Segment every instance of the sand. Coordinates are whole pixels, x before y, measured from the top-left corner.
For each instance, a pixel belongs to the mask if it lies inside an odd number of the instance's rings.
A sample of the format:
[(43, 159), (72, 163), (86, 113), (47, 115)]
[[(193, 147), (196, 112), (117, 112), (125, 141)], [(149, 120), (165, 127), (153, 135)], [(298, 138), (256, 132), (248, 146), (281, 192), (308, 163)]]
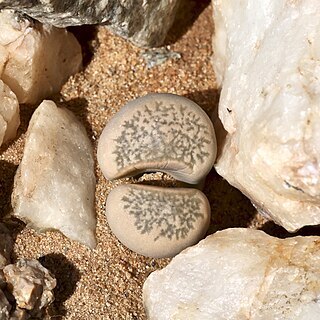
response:
[[(194, 100), (211, 116), (218, 103), (218, 93), (210, 60), (212, 54), (211, 45), (213, 26), (209, 1), (187, 1), (167, 40), (169, 50), (181, 53), (181, 59), (168, 61), (161, 65), (148, 69), (146, 61), (141, 56), (144, 50), (137, 48), (103, 28), (84, 27), (72, 29), (81, 41), (85, 57), (84, 71), (69, 79), (61, 93), (53, 98), (59, 105), (71, 109), (84, 124), (96, 150), (98, 138), (107, 121), (128, 101), (151, 92), (166, 92), (178, 94)], [(124, 179), (114, 182), (106, 181), (96, 163), (97, 186), (96, 191), (97, 234), (98, 246), (92, 251), (54, 231), (39, 235), (16, 220), (10, 221), (10, 227), (15, 236), (14, 260), (21, 257), (38, 259), (57, 277), (58, 285), (55, 291), (56, 300), (48, 311), (52, 319), (146, 319), (142, 302), (142, 286), (146, 278), (152, 271), (166, 266), (170, 259), (156, 259), (146, 258), (132, 252), (119, 243), (110, 231), (104, 213), (106, 197), (112, 188), (121, 183), (140, 182), (171, 186), (181, 185), (164, 174), (149, 174), (136, 179)], [(212, 221), (208, 234), (229, 227), (246, 227), (261, 228), (271, 234), (288, 235), (283, 229), (265, 221), (256, 211), (247, 198), (212, 171), (208, 176), (204, 186), (204, 192), (209, 198), (212, 211)], [(10, 198), (14, 174), (22, 156), (26, 129), (35, 106), (21, 106), (22, 122), (17, 139), (0, 150), (0, 206), (2, 217), (11, 213)]]

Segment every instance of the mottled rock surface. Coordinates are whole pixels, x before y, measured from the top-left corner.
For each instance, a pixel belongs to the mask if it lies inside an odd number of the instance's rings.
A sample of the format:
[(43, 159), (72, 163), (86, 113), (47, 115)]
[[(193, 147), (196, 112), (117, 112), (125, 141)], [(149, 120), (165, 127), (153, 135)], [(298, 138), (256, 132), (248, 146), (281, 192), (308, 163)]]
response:
[(39, 231), (50, 229), (57, 229), (71, 239), (76, 240), (92, 248), (95, 247), (95, 228), (96, 224), (94, 206), (95, 177), (94, 172), (93, 150), (89, 139), (83, 126), (70, 111), (58, 107), (51, 101), (44, 101), (36, 110), (33, 115), (28, 128), (23, 158), (16, 174), (12, 198), (13, 214)]
[(2, 10), (0, 14), (0, 77), (10, 88), (16, 95), (20, 103), (36, 103), (49, 96), (60, 91), (63, 84), (71, 75), (79, 71), (82, 64), (82, 59), (81, 48), (75, 37), (64, 29), (60, 29), (33, 21), (15, 13), (9, 10)]
[(123, 177), (135, 175), (142, 172), (161, 171), (168, 173), (177, 179), (188, 183), (197, 184), (209, 173), (215, 160), (217, 147), (214, 129), (211, 121), (204, 111), (194, 102), (181, 96), (170, 94), (149, 94), (145, 96), (129, 102), (108, 122), (99, 139), (97, 155), (100, 167), (105, 177), (111, 180)]
[(319, 237), (296, 237), (282, 240), (268, 236), (264, 232), (250, 229), (229, 229), (217, 233), (208, 237), (197, 245), (185, 250), (173, 259), (171, 263), (161, 271), (157, 271), (151, 274), (145, 283), (143, 295), (145, 307), (150, 320), (185, 319), (206, 319), (233, 320), (245, 319), (256, 320), (267, 319), (290, 320), (316, 320), (320, 318), (320, 241)]
[(50, 304), (54, 299), (53, 290), (56, 286), (56, 281), (47, 269), (42, 266), (37, 260), (25, 260), (21, 259), (17, 263), (6, 266), (3, 271), (7, 284), (8, 289), (15, 299), (16, 304), (19, 309), (16, 310), (16, 317), (21, 317), (26, 312), (23, 310), (27, 310), (29, 315), (40, 317), (44, 308)]
[(197, 243), (205, 234), (209, 226), (210, 220), (210, 206), (206, 197), (201, 191), (190, 188), (167, 188), (139, 185), (122, 185), (112, 190), (107, 199), (106, 206), (106, 214), (110, 228), (120, 241), (130, 249), (140, 254), (154, 258), (171, 257), (175, 255), (187, 247)]
[(320, 2), (316, 0), (305, 1), (265, 0), (225, 1), (213, 0), (215, 31), (213, 42), (214, 53), (213, 60), (217, 78), (222, 87), (219, 108), (219, 116), (227, 132), (227, 136), (216, 164), (217, 172), (248, 196), (261, 212), (290, 231), (294, 231), (306, 225), (315, 225), (320, 223), (320, 52)]
[(87, 24), (93, 24), (102, 23), (106, 25), (115, 33), (131, 41), (137, 45), (151, 47), (160, 45), (164, 42), (166, 35), (174, 20), (176, 10), (180, 0), (124, 0), (120, 1), (116, 0), (91, 0), (89, 1), (75, 0), (62, 1), (58, 0), (50, 0), (46, 1), (38, 0), (0, 0), (0, 8), (7, 8), (14, 9), (27, 14), (36, 19), (42, 22), (52, 24), (58, 27), (62, 27)]
[(0, 80), (0, 145), (5, 142), (12, 139), (16, 137), (17, 130), (20, 124), (19, 104), (17, 98), (13, 92), (11, 91), (9, 87)]

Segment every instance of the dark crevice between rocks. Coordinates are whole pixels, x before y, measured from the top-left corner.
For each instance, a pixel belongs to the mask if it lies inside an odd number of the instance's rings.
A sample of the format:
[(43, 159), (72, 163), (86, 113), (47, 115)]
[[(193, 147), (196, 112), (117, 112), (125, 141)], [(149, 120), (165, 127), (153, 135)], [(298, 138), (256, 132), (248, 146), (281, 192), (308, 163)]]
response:
[(2, 160), (0, 160), (0, 218), (2, 219), (6, 217), (12, 210), (11, 201), (11, 196), (13, 188), (14, 181), (14, 177), (17, 167), (17, 165), (15, 165), (6, 161)]
[(65, 308), (64, 303), (68, 298), (70, 298), (76, 289), (77, 284), (81, 278), (80, 272), (71, 261), (70, 261), (62, 254), (58, 254), (52, 253), (39, 258), (40, 263), (51, 272), (51, 274), (55, 277), (57, 281), (57, 285), (54, 291), (54, 295), (55, 299), (53, 303), (49, 306), (47, 311), (50, 319), (62, 319), (67, 313)]
[(298, 236), (320, 236), (320, 225), (312, 226), (306, 226), (295, 232), (291, 233), (282, 227), (276, 224), (272, 221), (269, 221), (263, 225), (260, 229), (261, 230), (272, 236), (284, 239), (284, 238), (288, 238)]
[[(9, 230), (14, 242), (15, 242), (17, 235), (24, 229), (25, 225), (23, 222), (17, 219), (11, 215), (13, 210), (12, 208), (11, 199), (14, 183), (14, 177), (18, 166), (3, 160), (0, 160), (0, 221), (4, 223)], [(14, 261), (16, 257), (15, 258), (14, 253), (11, 257), (11, 260)]]
[(174, 43), (184, 35), (188, 31), (199, 16), (210, 3), (210, 0), (180, 0), (180, 2), (176, 15), (174, 22), (167, 35), (164, 45), (169, 45)]
[(212, 234), (217, 231), (229, 228), (247, 228), (258, 213), (251, 203), (249, 199), (244, 196), (240, 191), (230, 185), (227, 181), (217, 174), (213, 168), (207, 177), (203, 192), (209, 199), (211, 210), (211, 223), (207, 235)]
[[(10, 232), (13, 242), (15, 242), (17, 235), (24, 229), (25, 225), (23, 222), (17, 219), (11, 215), (12, 211), (11, 196), (13, 190), (14, 180), (15, 173), (18, 166), (3, 160), (0, 160), (0, 222), (4, 223)], [(10, 260), (14, 261), (16, 258), (13, 252), (11, 254)]]
[(84, 26), (72, 27), (68, 27), (67, 30), (74, 34), (80, 44), (82, 49), (83, 63), (83, 67), (85, 68), (89, 65), (93, 58), (99, 46), (99, 42), (97, 37), (97, 33), (98, 31), (97, 26), (93, 25), (82, 25)]

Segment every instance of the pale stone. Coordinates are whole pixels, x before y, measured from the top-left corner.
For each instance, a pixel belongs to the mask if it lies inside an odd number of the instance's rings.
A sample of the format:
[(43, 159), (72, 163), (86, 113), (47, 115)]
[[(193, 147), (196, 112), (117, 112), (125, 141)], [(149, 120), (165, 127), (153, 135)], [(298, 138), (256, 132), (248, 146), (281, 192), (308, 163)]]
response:
[(154, 258), (171, 257), (175, 255), (187, 247), (193, 245), (203, 238), (210, 224), (210, 206), (206, 197), (201, 191), (190, 188), (168, 188), (140, 185), (121, 185), (112, 190), (107, 199), (106, 206), (106, 214), (109, 225), (112, 231), (121, 242), (130, 249), (140, 254)]
[(291, 1), (283, 0), (261, 0), (229, 1), (213, 0), (215, 31), (213, 42), (214, 55), (213, 61), (218, 81), (222, 86), (219, 108), (219, 116), (227, 132), (227, 136), (216, 164), (217, 172), (250, 198), (260, 211), (290, 231), (294, 231), (306, 225), (320, 224), (320, 42), (320, 2), (316, 0)]
[(149, 320), (187, 319), (252, 320), (272, 319), (283, 320), (320, 320), (320, 237), (296, 237), (283, 240), (271, 237), (261, 231), (249, 229), (228, 229), (207, 237), (197, 245), (185, 250), (174, 258), (170, 264), (161, 271), (156, 271), (149, 276), (144, 285), (143, 292), (143, 299)]
[(101, 135), (99, 141), (97, 155), (100, 167), (106, 178), (110, 180), (134, 175), (142, 172), (163, 171), (184, 182), (195, 184), (199, 183), (210, 171), (215, 160), (217, 147), (214, 129), (211, 121), (207, 115), (199, 106), (189, 99), (172, 94), (150, 94), (129, 102), (108, 122)]
[(59, 29), (51, 26), (38, 23), (17, 14), (9, 10), (2, 10), (0, 14), (0, 77), (11, 89), (16, 95), (20, 103), (36, 103), (49, 96), (60, 91), (62, 86), (69, 77), (80, 70), (82, 63), (82, 59), (81, 48), (75, 37), (64, 29)]
[(93, 152), (92, 146), (85, 129), (71, 112), (63, 108), (59, 108), (51, 101), (44, 101), (35, 111), (30, 122), (27, 133), (23, 158), (16, 174), (12, 199), (14, 215), (27, 223), (38, 231), (44, 231), (50, 229), (57, 229), (71, 239), (76, 240), (92, 248), (95, 247), (95, 229), (96, 223), (94, 205), (95, 182)]
[(68, 0), (64, 1), (58, 0), (13, 0), (0, 0), (0, 8), (10, 8), (25, 13), (42, 22), (52, 24), (58, 27), (63, 27), (86, 24), (94, 24), (101, 23), (108, 26), (113, 32), (131, 41), (138, 46), (145, 46), (150, 47), (162, 45), (164, 41), (168, 31), (173, 23), (180, 0), (120, 0), (92, 0), (88, 1), (76, 0)]
[[(17, 307), (28, 310), (28, 314), (39, 317), (42, 313), (43, 309), (49, 305), (54, 299), (53, 290), (56, 286), (57, 282), (46, 268), (45, 268), (36, 260), (28, 260), (21, 259), (17, 263), (6, 266), (3, 271), (6, 281), (8, 285), (8, 289), (14, 297)], [(23, 310), (15, 315), (21, 313), (23, 316)]]
[(15, 95), (8, 86), (4, 84), (2, 80), (0, 80), (0, 145), (5, 142), (14, 138), (15, 138), (20, 122), (19, 104)]

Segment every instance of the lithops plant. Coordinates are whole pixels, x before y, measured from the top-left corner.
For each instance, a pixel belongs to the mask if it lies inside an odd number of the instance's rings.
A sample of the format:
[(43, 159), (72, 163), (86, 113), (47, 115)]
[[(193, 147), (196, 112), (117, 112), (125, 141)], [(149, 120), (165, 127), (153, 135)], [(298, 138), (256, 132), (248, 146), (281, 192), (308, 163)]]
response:
[(109, 225), (112, 231), (121, 242), (130, 249), (140, 254), (154, 258), (171, 257), (175, 255), (185, 248), (194, 244), (200, 240), (205, 234), (208, 228), (210, 221), (210, 206), (208, 200), (202, 192), (196, 189), (190, 188), (168, 188), (140, 185), (121, 185), (111, 191), (107, 199), (106, 206), (106, 214)]
[(98, 161), (101, 169), (106, 178), (110, 180), (134, 175), (142, 172), (163, 171), (177, 179), (188, 183), (195, 184), (205, 177), (211, 169), (215, 160), (217, 150), (215, 133), (212, 123), (207, 115), (197, 104), (186, 98), (171, 94), (151, 94), (129, 102), (111, 119), (104, 129), (99, 140), (98, 149)]

